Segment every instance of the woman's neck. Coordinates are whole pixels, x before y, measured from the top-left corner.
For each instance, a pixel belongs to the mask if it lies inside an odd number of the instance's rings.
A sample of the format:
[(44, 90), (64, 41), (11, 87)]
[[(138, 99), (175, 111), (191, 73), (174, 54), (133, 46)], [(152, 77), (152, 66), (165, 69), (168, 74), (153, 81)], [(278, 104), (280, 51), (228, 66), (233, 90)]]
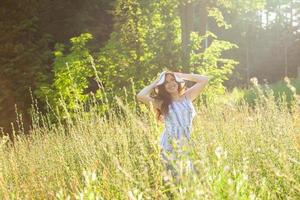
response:
[(172, 100), (175, 101), (180, 100), (180, 97), (178, 93), (173, 93), (175, 94), (171, 94)]

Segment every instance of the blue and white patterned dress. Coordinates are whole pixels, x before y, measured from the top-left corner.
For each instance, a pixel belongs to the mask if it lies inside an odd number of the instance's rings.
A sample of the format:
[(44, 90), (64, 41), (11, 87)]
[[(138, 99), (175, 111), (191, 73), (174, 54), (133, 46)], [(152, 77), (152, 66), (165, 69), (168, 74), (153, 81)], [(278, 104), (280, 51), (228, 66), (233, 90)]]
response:
[(173, 101), (169, 106), (169, 113), (164, 117), (165, 121), (165, 128), (161, 136), (160, 141), (162, 148), (165, 152), (172, 152), (173, 149), (172, 142), (176, 142), (181, 148), (181, 146), (186, 144), (190, 140), (190, 136), (192, 128), (192, 121), (196, 114), (196, 112), (191, 100), (184, 96), (184, 99), (180, 101)]

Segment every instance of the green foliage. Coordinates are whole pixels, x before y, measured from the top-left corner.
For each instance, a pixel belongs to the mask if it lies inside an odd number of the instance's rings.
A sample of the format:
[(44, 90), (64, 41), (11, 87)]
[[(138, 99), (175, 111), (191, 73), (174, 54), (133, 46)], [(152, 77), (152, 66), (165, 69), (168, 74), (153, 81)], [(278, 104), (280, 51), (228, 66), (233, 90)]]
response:
[(104, 88), (109, 102), (113, 102), (116, 95), (121, 96), (125, 96), (129, 102), (134, 102), (135, 94), (135, 88), (140, 88), (144, 86), (154, 79), (156, 75), (164, 69), (168, 69), (178, 71), (180, 68), (181, 43), (180, 28), (180, 23), (177, 11), (178, 1), (173, 0), (161, 1), (144, 1), (140, 0), (136, 1), (118, 0), (115, 6), (115, 30), (106, 44), (105, 47), (101, 48), (95, 61), (99, 67), (96, 74), (100, 77), (100, 81)]
[[(0, 13), (0, 68), (1, 90), (5, 91), (3, 95), (5, 100), (0, 103), (0, 127), (7, 127), (6, 132), (11, 129), (10, 122), (14, 121), (16, 117), (13, 105), (17, 104), (19, 109), (23, 114), (23, 117), (29, 120), (27, 111), (30, 109), (31, 99), (29, 89), (38, 93), (40, 87), (44, 87), (48, 84), (52, 84), (53, 73), (52, 72), (54, 58), (53, 53), (55, 43), (68, 44), (69, 38), (84, 32), (90, 32), (95, 36), (94, 42), (88, 45), (93, 49), (97, 49), (104, 44), (110, 34), (112, 27), (112, 14), (106, 11), (111, 10), (113, 1), (109, 0), (90, 0), (87, 2), (83, 1), (63, 0), (41, 0), (37, 1), (33, 0), (19, 1), (13, 0), (1, 0)], [(44, 98), (40, 98), (39, 107), (45, 106)]]
[[(134, 102), (135, 94), (135, 88), (141, 88), (151, 81), (158, 73), (165, 69), (177, 71), (181, 71), (182, 67), (181, 27), (178, 9), (179, 2), (174, 0), (158, 1), (146, 1), (140, 0), (136, 1), (118, 0), (115, 6), (115, 29), (105, 47), (101, 48), (95, 61), (94, 73), (104, 90), (109, 102), (113, 102), (116, 95), (121, 96), (125, 95), (129, 102)], [(52, 90), (47, 87), (43, 87), (43, 94), (50, 96), (50, 105), (56, 105), (60, 98), (67, 100), (67, 109), (75, 109), (77, 102), (83, 102), (87, 100), (87, 96), (82, 93), (84, 88), (88, 87), (86, 79), (92, 75), (92, 68), (87, 66), (93, 62), (88, 50), (85, 46), (86, 40), (91, 38), (84, 35), (80, 37), (71, 39), (73, 46), (67, 56), (63, 56), (63, 48), (58, 46), (55, 54), (56, 58), (54, 66), (55, 77), (52, 86)], [(191, 65), (190, 70), (197, 73), (210, 75), (214, 78), (210, 80), (210, 86), (205, 95), (211, 98), (219, 94), (223, 94), (225, 90), (223, 83), (228, 78), (237, 62), (231, 59), (222, 58), (224, 52), (237, 46), (229, 42), (218, 39), (213, 33), (209, 32), (202, 36), (195, 32), (191, 33)], [(229, 26), (224, 20), (221, 12), (216, 8), (210, 8), (209, 16), (216, 20), (217, 24), (226, 28)], [(209, 39), (213, 42), (200, 54), (199, 50), (205, 48), (200, 46), (201, 42), (205, 39)], [(104, 99), (99, 93), (99, 98)]]
[(180, 61), (180, 25), (176, 10), (177, 1), (133, 1), (121, 0), (117, 1), (115, 10), (116, 16), (115, 32), (112, 34), (110, 39), (105, 47), (101, 49), (98, 60), (100, 67), (100, 75), (108, 87), (113, 87), (114, 91), (118, 91), (118, 88), (128, 87), (130, 84), (129, 80), (131, 77), (138, 87), (143, 86), (165, 67), (171, 69), (178, 69)]
[(209, 8), (208, 11), (208, 15), (209, 17), (213, 17), (215, 20), (219, 28), (220, 27), (224, 27), (226, 29), (231, 28), (231, 25), (226, 23), (226, 21), (224, 19), (222, 12), (216, 7), (211, 7), (213, 8)]
[(85, 102), (89, 96), (86, 94), (84, 94), (84, 90), (88, 87), (88, 82), (87, 78), (92, 77), (94, 71), (92, 67), (93, 62), (93, 58), (90, 53), (85, 44), (91, 39), (92, 39), (92, 35), (88, 33), (84, 33), (79, 36), (70, 39), (72, 45), (68, 53), (64, 53), (64, 46), (59, 44), (56, 45), (56, 51), (54, 52), (55, 58), (53, 70), (54, 72), (54, 78), (52, 84), (41, 87), (37, 94), (41, 97), (43, 97), (49, 101), (50, 105), (54, 107), (61, 106), (60, 100), (64, 99), (66, 104), (66, 108), (72, 110), (76, 109), (80, 102)]
[[(210, 81), (209, 88), (205, 94), (207, 97), (211, 98), (220, 94), (224, 94), (226, 88), (223, 86), (223, 82), (228, 79), (228, 78), (235, 66), (238, 62), (231, 59), (226, 59), (221, 57), (223, 52), (233, 48), (237, 48), (237, 46), (227, 41), (219, 40), (215, 34), (209, 32), (204, 36), (199, 36), (195, 31), (192, 35), (192, 44), (194, 44), (192, 47), (191, 60), (191, 64), (193, 67), (192, 71), (202, 74), (210, 75), (212, 78)], [(210, 37), (214, 38), (211, 44), (203, 53), (198, 53), (197, 50), (201, 41), (210, 38)]]
[[(7, 108), (7, 102), (20, 103), (26, 108), (30, 102), (30, 95), (25, 95), (30, 87), (43, 103), (47, 99), (53, 107), (60, 104), (59, 99), (64, 98), (67, 102), (67, 109), (75, 109), (77, 102), (86, 102), (89, 98), (83, 91), (90, 85), (86, 79), (94, 75), (99, 83), (107, 93), (97, 92), (96, 98), (114, 103), (114, 95), (124, 96), (126, 87), (126, 97), (128, 102), (133, 102), (135, 91), (135, 87), (139, 89), (151, 82), (158, 73), (165, 69), (183, 72), (182, 33), (184, 28), (180, 17), (181, 13), (180, 6), (192, 1), (164, 0), (118, 0), (114, 1), (102, 0), (92, 0), (88, 3), (84, 2), (62, 1), (57, 0), (51, 1), (44, 0), (37, 2), (33, 1), (19, 2), (15, 5), (9, 1), (4, 0), (0, 15), (4, 19), (1, 23), (0, 36), (2, 41), (0, 51), (1, 55), (0, 64), (3, 75), (2, 87), (6, 91), (0, 105), (3, 109)], [(244, 81), (255, 73), (262, 77), (269, 76), (280, 77), (283, 72), (283, 64), (286, 60), (285, 67), (291, 76), (299, 60), (299, 46), (296, 40), (298, 36), (297, 28), (292, 21), (296, 19), (296, 14), (292, 17), (289, 13), (297, 13), (299, 9), (295, 8), (298, 4), (294, 0), (274, 1), (256, 0), (236, 1), (225, 0), (209, 1), (192, 0), (194, 4), (194, 26), (200, 21), (201, 26), (193, 29), (209, 30), (204, 36), (192, 31), (190, 46), (191, 50), (191, 65), (189, 69), (185, 65), (184, 70), (213, 76), (208, 87), (203, 96), (212, 100), (212, 96), (225, 93), (224, 81), (228, 79), (237, 65), (236, 76), (232, 76), (231, 83), (239, 77)], [(65, 47), (67, 39), (75, 34), (79, 35), (83, 31), (92, 33), (96, 37), (93, 43), (85, 44), (90, 38), (81, 37), (71, 39), (72, 47)], [(270, 16), (276, 14), (275, 20), (267, 22), (266, 27), (263, 26), (262, 16)], [(199, 6), (208, 10), (199, 15)], [(53, 47), (57, 41), (65, 45)], [(111, 36), (110, 27), (114, 26), (114, 31)], [(200, 45), (206, 39), (206, 47)], [(287, 53), (282, 57), (284, 48)], [(13, 15), (6, 15), (10, 10)], [(105, 44), (98, 52), (99, 46)], [(94, 60), (91, 54), (97, 55)], [(258, 12), (264, 8), (266, 12)], [(235, 50), (238, 44), (240, 50)], [(21, 11), (24, 7), (26, 14)], [(104, 42), (110, 35), (110, 39)]]
[(219, 0), (215, 2), (217, 2), (217, 5), (224, 7), (230, 11), (236, 12), (239, 14), (243, 14), (249, 12), (251, 12), (264, 8), (267, 2), (266, 0), (242, 0), (244, 1), (236, 0)]
[[(115, 31), (105, 47), (101, 49), (97, 62), (100, 66), (99, 75), (106, 90), (113, 91), (114, 94), (120, 94), (123, 87), (130, 87), (132, 80), (137, 88), (141, 88), (150, 82), (158, 73), (164, 69), (179, 71), (183, 70), (182, 61), (181, 27), (178, 9), (179, 2), (171, 0), (159, 1), (135, 1), (119, 0), (116, 5), (116, 18)], [(223, 52), (237, 46), (226, 41), (220, 40), (213, 33), (209, 32), (204, 36), (200, 36), (194, 31), (191, 36), (191, 64), (190, 71), (211, 75), (215, 78), (211, 80), (211, 97), (213, 93), (217, 94), (224, 93), (223, 81), (227, 80), (237, 62), (231, 59), (226, 59), (221, 57)], [(230, 27), (224, 20), (221, 12), (216, 8), (210, 8), (209, 12), (209, 16), (216, 21), (218, 25), (227, 28)], [(213, 40), (209, 47), (202, 53), (198, 53), (200, 49), (204, 49), (200, 45), (201, 41), (209, 37), (210, 35)], [(134, 93), (128, 89), (129, 97)]]

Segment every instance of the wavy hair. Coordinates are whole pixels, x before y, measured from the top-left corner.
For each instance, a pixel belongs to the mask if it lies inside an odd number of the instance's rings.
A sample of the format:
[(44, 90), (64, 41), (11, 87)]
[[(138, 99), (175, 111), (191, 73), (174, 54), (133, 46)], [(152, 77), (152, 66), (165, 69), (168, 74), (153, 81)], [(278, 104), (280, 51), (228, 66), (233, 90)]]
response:
[[(163, 101), (162, 102), (161, 107), (160, 109), (156, 109), (157, 113), (157, 119), (159, 120), (161, 116), (161, 115), (165, 116), (168, 114), (169, 110), (169, 106), (172, 102), (172, 98), (169, 92), (166, 91), (165, 86), (165, 81), (164, 83), (158, 86), (157, 87), (155, 91), (155, 96), (153, 97), (157, 100)], [(176, 78), (175, 80), (178, 85), (178, 92), (181, 96), (185, 90), (185, 86), (182, 86), (178, 81), (177, 83)], [(175, 78), (173, 72), (169, 71), (167, 73), (166, 71), (165, 78), (167, 75), (171, 75)], [(166, 79), (165, 80), (166, 82)]]

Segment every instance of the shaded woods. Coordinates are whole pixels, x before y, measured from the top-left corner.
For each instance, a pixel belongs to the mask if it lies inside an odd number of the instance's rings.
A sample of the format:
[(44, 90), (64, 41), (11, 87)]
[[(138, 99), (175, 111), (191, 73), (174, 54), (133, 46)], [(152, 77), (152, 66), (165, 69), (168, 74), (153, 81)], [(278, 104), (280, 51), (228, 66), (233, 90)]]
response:
[(8, 0), (3, 0), (0, 4), (0, 72), (0, 127), (4, 127), (5, 131), (10, 131), (11, 127), (10, 122), (16, 120), (15, 103), (18, 107), (18, 111), (24, 115), (24, 119), (27, 125), (29, 118), (28, 113), (31, 103), (30, 90), (35, 91), (44, 84), (51, 82), (53, 75), (52, 71), (54, 58), (53, 54), (55, 43), (68, 43), (69, 38), (79, 35), (85, 31), (89, 31), (95, 36), (93, 44), (90, 44), (91, 48), (97, 49), (104, 44), (112, 30), (112, 16), (109, 12), (112, 8), (111, 1), (99, 0), (94, 0), (86, 2), (80, 1), (72, 1), (46, 0), (38, 1), (30, 0), (26, 1)]

